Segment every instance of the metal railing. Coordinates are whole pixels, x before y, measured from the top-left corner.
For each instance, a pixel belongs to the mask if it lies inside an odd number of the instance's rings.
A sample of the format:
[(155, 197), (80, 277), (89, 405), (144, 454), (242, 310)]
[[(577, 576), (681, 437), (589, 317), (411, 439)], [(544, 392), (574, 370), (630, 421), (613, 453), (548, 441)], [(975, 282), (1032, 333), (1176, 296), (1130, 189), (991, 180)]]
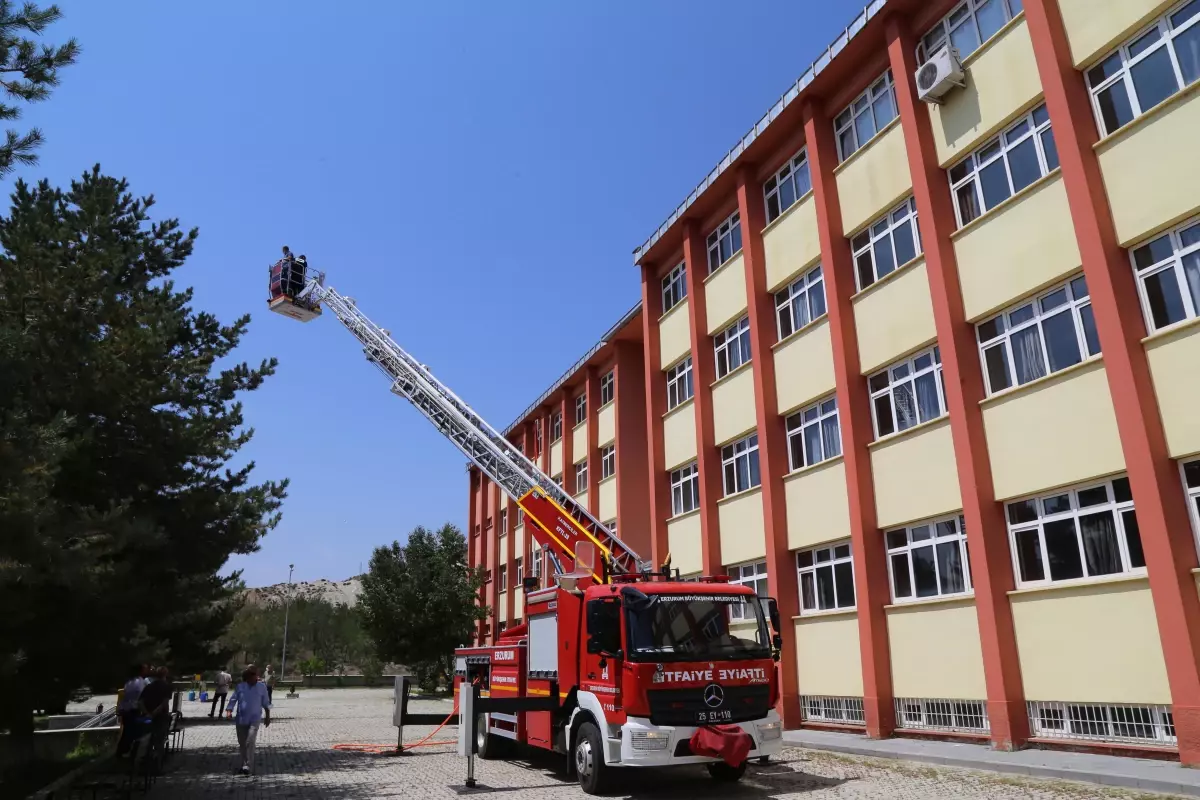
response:
[(862, 697), (805, 695), (800, 697), (802, 716), (805, 721), (865, 726), (865, 715)]
[(900, 729), (941, 731), (969, 733), (986, 733), (991, 730), (985, 702), (972, 700), (924, 698), (895, 698), (896, 727)]
[(1029, 701), (1027, 705), (1032, 735), (1037, 738), (1120, 743), (1157, 747), (1174, 747), (1178, 744), (1171, 707), (1162, 705), (1141, 705)]

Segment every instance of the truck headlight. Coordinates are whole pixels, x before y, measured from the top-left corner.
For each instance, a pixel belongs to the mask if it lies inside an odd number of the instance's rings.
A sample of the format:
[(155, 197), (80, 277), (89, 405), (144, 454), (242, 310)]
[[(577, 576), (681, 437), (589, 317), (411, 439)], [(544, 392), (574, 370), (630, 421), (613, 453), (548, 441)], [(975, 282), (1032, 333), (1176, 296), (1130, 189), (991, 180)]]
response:
[(763, 723), (758, 725), (758, 730), (761, 736), (764, 741), (780, 738), (782, 733), (782, 724), (778, 721)]
[(654, 731), (635, 731), (631, 733), (631, 745), (634, 750), (651, 751), (668, 749), (670, 737), (668, 732)]

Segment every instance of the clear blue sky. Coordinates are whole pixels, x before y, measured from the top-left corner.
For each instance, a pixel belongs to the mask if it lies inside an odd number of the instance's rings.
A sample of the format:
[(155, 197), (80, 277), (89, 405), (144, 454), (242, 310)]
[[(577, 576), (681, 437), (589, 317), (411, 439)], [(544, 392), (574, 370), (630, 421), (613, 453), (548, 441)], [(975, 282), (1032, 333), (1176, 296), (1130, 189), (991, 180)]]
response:
[(336, 3), (293, 0), (187, 3), (158, 0), (59, 0), (67, 17), (46, 38), (78, 37), (84, 52), (51, 99), (28, 112), (18, 125), (38, 124), (48, 137), (39, 164), (18, 174), (63, 183), (98, 161), (107, 173), (128, 177), (135, 192), (156, 194), (158, 214), (201, 229), (197, 252), (176, 280), (195, 287), (195, 305), (229, 320), (249, 310), (255, 316), (239, 355), (248, 362), (278, 356), (279, 374), (244, 399), (258, 479), (291, 477), (283, 521), (254, 555), (232, 559), (251, 586), (283, 581), (294, 561), (297, 580), (356, 575), (376, 545), (402, 537), (416, 524), (466, 523), (467, 485), (463, 458), (388, 386), (332, 317), (302, 326), (265, 311), (266, 267), (285, 242), (315, 265), (497, 427), (506, 426), (639, 298), (639, 276), (629, 256), (862, 7), (864, 1), (550, 0)]

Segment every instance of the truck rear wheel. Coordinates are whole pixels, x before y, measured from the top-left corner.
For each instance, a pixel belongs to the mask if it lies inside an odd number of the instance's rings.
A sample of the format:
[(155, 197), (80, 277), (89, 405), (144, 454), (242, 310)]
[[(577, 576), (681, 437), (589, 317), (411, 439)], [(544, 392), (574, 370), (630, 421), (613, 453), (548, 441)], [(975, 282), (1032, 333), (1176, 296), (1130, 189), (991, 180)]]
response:
[(748, 762), (744, 760), (739, 766), (733, 767), (723, 762), (707, 763), (707, 768), (711, 776), (715, 781), (723, 783), (733, 783), (739, 781), (743, 776), (747, 768)]
[(482, 759), (489, 760), (503, 758), (511, 753), (511, 741), (489, 732), (490, 721), (487, 714), (481, 714), (477, 716), (476, 731), (476, 749), (478, 754)]
[(577, 731), (571, 756), (574, 769), (581, 787), (585, 793), (594, 795), (604, 791), (608, 782), (608, 769), (604, 762), (603, 745), (597, 726), (591, 722), (584, 722)]

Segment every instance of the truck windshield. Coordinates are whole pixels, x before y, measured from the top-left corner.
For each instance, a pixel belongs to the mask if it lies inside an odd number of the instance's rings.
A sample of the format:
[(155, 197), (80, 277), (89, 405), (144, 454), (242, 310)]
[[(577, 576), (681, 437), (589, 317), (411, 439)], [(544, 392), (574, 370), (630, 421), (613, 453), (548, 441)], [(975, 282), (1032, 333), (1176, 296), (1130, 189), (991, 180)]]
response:
[(767, 658), (771, 656), (770, 638), (759, 598), (752, 596), (713, 594), (658, 594), (648, 596), (644, 602), (627, 604), (631, 660), (684, 661), (718, 658)]

